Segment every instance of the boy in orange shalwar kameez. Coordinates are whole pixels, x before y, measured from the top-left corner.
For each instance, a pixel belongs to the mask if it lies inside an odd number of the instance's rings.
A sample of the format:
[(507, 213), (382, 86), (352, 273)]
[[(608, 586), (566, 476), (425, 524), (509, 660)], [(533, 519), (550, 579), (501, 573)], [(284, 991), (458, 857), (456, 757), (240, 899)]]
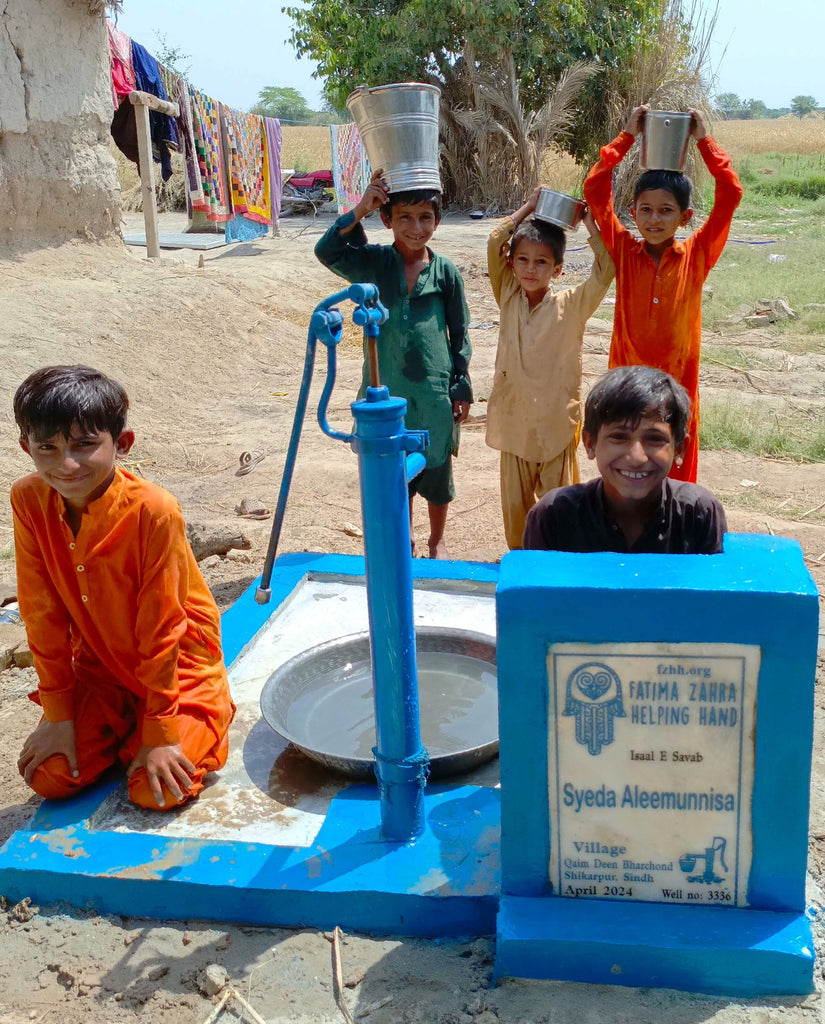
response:
[(584, 182), (584, 196), (596, 220), (616, 268), (616, 305), (609, 366), (650, 365), (671, 374), (689, 393), (692, 411), (682, 466), (672, 468), (671, 477), (696, 482), (698, 461), (699, 379), (702, 285), (724, 249), (735, 210), (744, 192), (727, 154), (709, 134), (699, 111), (691, 110), (691, 132), (697, 140), (699, 152), (716, 183), (713, 207), (704, 225), (682, 242), (675, 239), (675, 232), (691, 220), (690, 180), (680, 172), (647, 170), (636, 182), (631, 213), (643, 238), (638, 241), (619, 221), (613, 210), (612, 172), (633, 145), (634, 137), (641, 132), (648, 104), (633, 110), (625, 130), (601, 151), (601, 157)]
[(234, 711), (221, 652), (218, 610), (195, 561), (177, 500), (160, 488), (115, 466), (116, 458), (126, 456), (135, 439), (126, 427), (127, 397), (120, 385), (87, 366), (56, 366), (35, 371), (18, 389), (13, 404), (22, 447), (34, 461), (36, 473), (17, 481), (12, 488), (19, 603), (38, 675), (38, 690), (31, 698), (43, 707), (43, 719), (24, 745), (17, 765), (27, 784), (47, 799), (70, 796), (94, 781), (118, 761), (127, 767), (129, 798), (139, 806), (169, 809), (199, 794), (206, 772), (222, 767), (227, 757), (227, 733)]

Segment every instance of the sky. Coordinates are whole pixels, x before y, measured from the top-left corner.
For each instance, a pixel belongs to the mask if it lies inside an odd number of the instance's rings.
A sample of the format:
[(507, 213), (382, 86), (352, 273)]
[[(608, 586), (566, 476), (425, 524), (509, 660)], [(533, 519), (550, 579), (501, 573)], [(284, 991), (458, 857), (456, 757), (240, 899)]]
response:
[[(256, 102), (259, 91), (268, 86), (293, 87), (303, 94), (312, 110), (321, 108), (321, 81), (311, 78), (315, 66), (307, 58), (298, 58), (288, 41), (292, 25), (291, 19), (280, 11), (286, 0), (247, 0), (240, 6), (224, 0), (124, 0), (124, 9), (118, 19), (119, 27), (154, 54), (160, 49), (156, 33), (164, 34), (168, 45), (191, 55), (184, 63), (192, 65), (187, 78), (202, 91), (235, 109), (248, 109)], [(711, 61), (716, 77), (714, 93), (733, 92), (743, 100), (760, 99), (769, 107), (789, 106), (792, 96), (812, 94), (820, 105), (825, 105), (825, 81), (821, 73), (821, 49), (825, 33), (825, 0), (719, 0), (717, 19), (710, 50)], [(705, 0), (705, 11), (713, 10), (713, 0)]]

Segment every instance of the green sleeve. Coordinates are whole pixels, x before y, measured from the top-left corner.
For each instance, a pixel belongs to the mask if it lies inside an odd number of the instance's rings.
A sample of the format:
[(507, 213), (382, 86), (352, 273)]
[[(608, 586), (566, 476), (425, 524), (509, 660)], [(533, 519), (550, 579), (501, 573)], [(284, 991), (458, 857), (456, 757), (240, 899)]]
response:
[(351, 231), (344, 235), (339, 232), (354, 223), (354, 216), (352, 212), (348, 212), (337, 219), (315, 245), (315, 254), (319, 261), (339, 276), (351, 282), (367, 279), (374, 270), (374, 262), (370, 251), (373, 247), (368, 246), (366, 233), (361, 223), (357, 223)]
[(463, 281), (456, 267), (449, 263), (449, 270), (446, 276), (445, 307), (445, 318), (452, 359), (452, 370), (449, 390), (450, 400), (455, 401), (474, 402), (468, 367), (472, 353), (472, 349), (468, 333), (470, 318), (464, 291)]

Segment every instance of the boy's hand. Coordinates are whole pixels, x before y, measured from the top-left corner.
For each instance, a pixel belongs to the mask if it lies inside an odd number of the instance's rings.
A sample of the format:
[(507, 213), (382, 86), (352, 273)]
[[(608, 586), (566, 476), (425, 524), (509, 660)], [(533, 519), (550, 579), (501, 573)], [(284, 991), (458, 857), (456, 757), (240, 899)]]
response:
[(164, 807), (166, 802), (163, 793), (164, 783), (177, 803), (181, 801), (185, 793), (189, 792), (191, 784), (191, 776), (197, 770), (183, 752), (180, 744), (159, 746), (141, 746), (127, 770), (127, 776), (131, 776), (137, 768), (145, 768), (148, 776), (149, 785), (158, 807)]
[(640, 134), (643, 129), (644, 119), (647, 112), (650, 108), (650, 104), (642, 104), (634, 109), (631, 114), (625, 128), (626, 132), (634, 136)]
[(76, 778), (79, 776), (76, 751), (74, 724), (72, 719), (59, 722), (51, 722), (44, 719), (30, 735), (25, 742), (18, 761), (18, 769), (27, 784), (29, 784), (37, 767), (48, 758), (57, 754), (65, 756), (72, 776)]
[(383, 178), (383, 167), (373, 172), (370, 183), (358, 203), (353, 210), (356, 222), (362, 219), (369, 213), (386, 204), (389, 199), (389, 193)]
[(582, 222), (585, 226), (590, 237), (595, 236), (599, 234), (599, 228), (588, 205), (582, 217)]
[(467, 420), (470, 412), (471, 403), (462, 401), (453, 401), (453, 413), (454, 421), (457, 425)]
[(690, 133), (698, 141), (704, 138), (709, 134), (702, 114), (694, 108), (690, 108), (688, 112), (692, 117)]
[(549, 186), (539, 185), (534, 190), (522, 206), (509, 216), (517, 227), (521, 223), (528, 217), (532, 215), (535, 211), (541, 191), (541, 189)]

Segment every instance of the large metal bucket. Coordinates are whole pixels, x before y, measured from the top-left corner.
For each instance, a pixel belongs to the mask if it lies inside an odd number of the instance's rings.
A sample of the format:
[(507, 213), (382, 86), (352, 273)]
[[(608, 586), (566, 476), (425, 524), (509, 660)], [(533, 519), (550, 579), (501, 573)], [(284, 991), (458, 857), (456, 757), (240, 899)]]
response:
[(691, 114), (667, 111), (648, 111), (644, 117), (641, 153), (641, 165), (644, 169), (680, 171), (684, 168), (691, 128)]
[(356, 122), (371, 168), (383, 168), (385, 180), (390, 192), (427, 188), (441, 190), (439, 170), (439, 105), (440, 91), (436, 86), (420, 83), (400, 83), (370, 88), (362, 85), (347, 97), (346, 105)]

